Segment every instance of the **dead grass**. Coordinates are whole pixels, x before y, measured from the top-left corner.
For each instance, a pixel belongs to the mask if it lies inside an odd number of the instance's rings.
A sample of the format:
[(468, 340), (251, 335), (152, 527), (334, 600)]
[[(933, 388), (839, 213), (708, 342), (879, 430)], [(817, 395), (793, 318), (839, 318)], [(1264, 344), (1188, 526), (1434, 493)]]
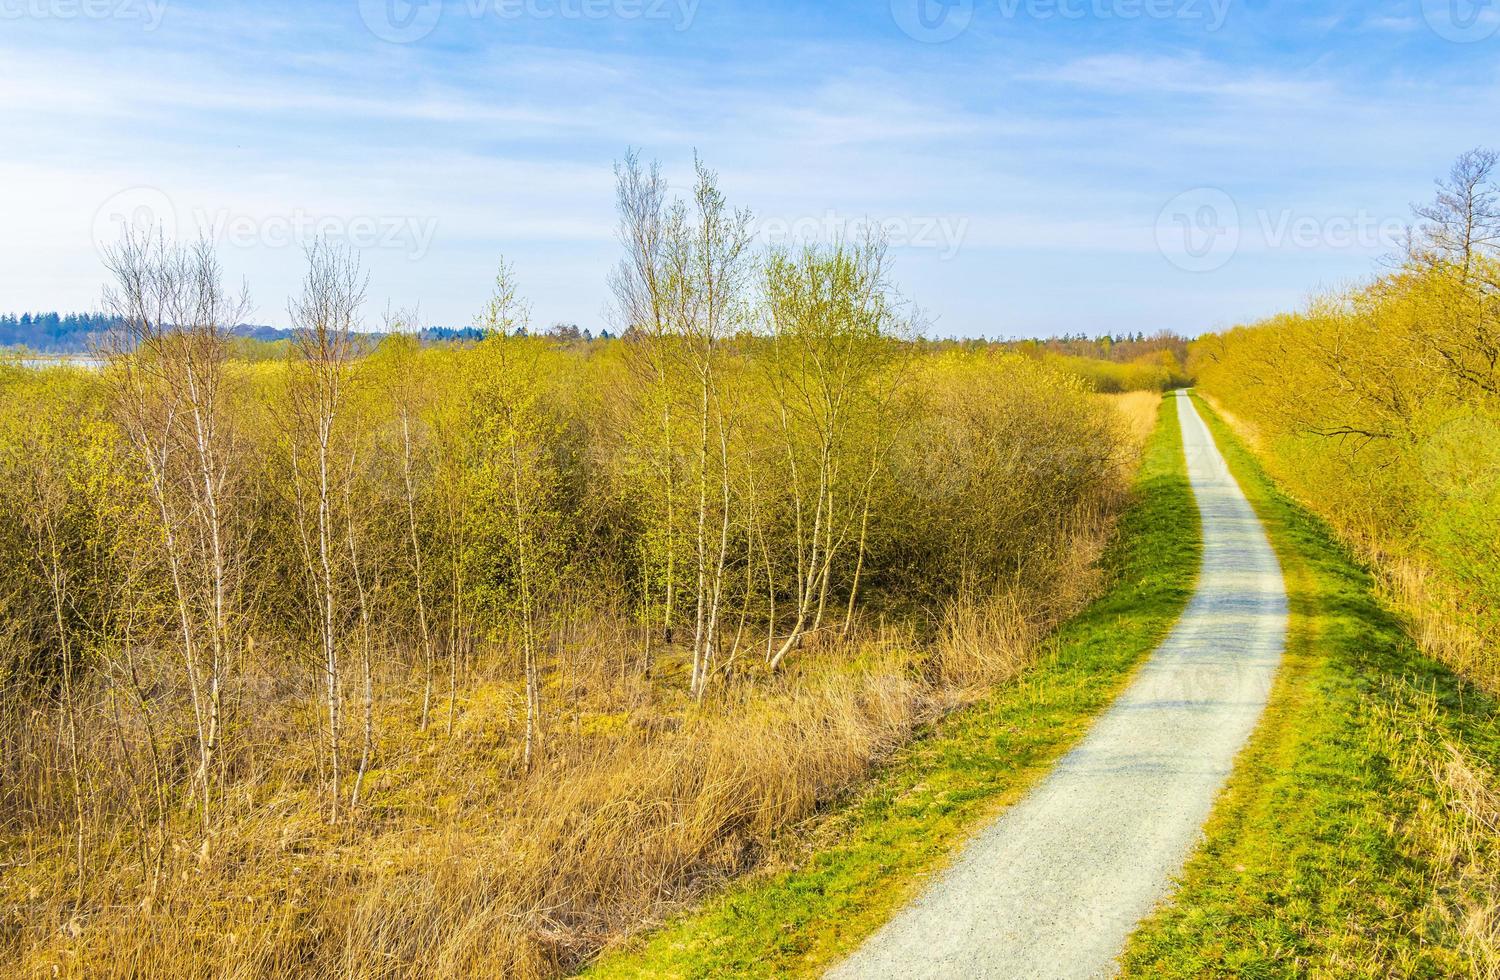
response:
[(1492, 767), (1440, 733), (1443, 710), (1435, 696), (1404, 683), (1389, 707), (1378, 711), (1378, 731), (1387, 755), (1414, 777), (1427, 782), (1433, 792), (1400, 827), (1406, 846), (1441, 872), (1430, 884), (1428, 903), (1431, 914), (1457, 932), (1458, 943), (1479, 980), (1500, 980), (1500, 780)]
[(1491, 691), (1500, 691), (1500, 666), (1493, 654), (1493, 645), (1466, 625), (1482, 621), (1476, 610), (1465, 607), (1464, 601), (1425, 563), (1415, 558), (1385, 554), (1368, 538), (1356, 542), (1362, 558), (1374, 567), (1383, 597), (1402, 615), (1411, 634), (1425, 651)]
[(970, 691), (1011, 680), (1031, 665), (1037, 647), (1055, 626), (1080, 611), (1097, 593), (1102, 580), (1097, 562), (1109, 538), (1109, 521), (1086, 521), (1087, 530), (1077, 533), (1057, 548), (1056, 571), (1044, 596), (1005, 592), (980, 599), (966, 594), (949, 604), (936, 644), (936, 659), (944, 685)]
[[(1077, 538), (1042, 594), (957, 603), (932, 648), (892, 628), (808, 648), (790, 673), (772, 677), (757, 669), (726, 679), (703, 706), (681, 695), (678, 658), (667, 654), (653, 683), (621, 667), (630, 627), (602, 621), (571, 636), (547, 682), (545, 756), (537, 772), (524, 774), (516, 752), (525, 708), (510, 659), (496, 650), (469, 674), (447, 736), (440, 699), (433, 728), (419, 732), (409, 669), (393, 667), (382, 687), (377, 761), (367, 778), (367, 803), (354, 820), (330, 827), (315, 803), (318, 759), (307, 703), (291, 663), (258, 679), (257, 703), (277, 706), (237, 720), (239, 741), (248, 747), (220, 805), (224, 826), (200, 847), (192, 818), (181, 808), (159, 840), (154, 829), (94, 812), (87, 823), (89, 861), (80, 893), (66, 826), (9, 827), (0, 843), (0, 963), (6, 976), (275, 977), (555, 976), (576, 967), (612, 939), (664, 918), (718, 883), (755, 866), (778, 839), (856, 785), (921, 725), (969, 698), (968, 691), (1014, 676), (1029, 660), (1039, 638), (1084, 599), (1096, 583), (1092, 563), (1104, 536), (1102, 523)], [(111, 730), (102, 723), (86, 734), (90, 752), (108, 763), (92, 776), (91, 798), (132, 810), (126, 773), (140, 761), (110, 757)], [(33, 748), (58, 747), (56, 715), (39, 718)], [(59, 784), (29, 790), (64, 814), (69, 789)], [(186, 764), (186, 733), (171, 741)]]
[(1128, 393), (1100, 395), (1113, 406), (1124, 425), (1132, 447), (1138, 448), (1144, 446), (1156, 426), (1162, 395), (1154, 391), (1133, 391)]
[(1437, 835), (1444, 855), (1459, 872), (1459, 887), (1465, 896), (1460, 907), (1460, 923), (1465, 947), (1483, 980), (1500, 979), (1500, 851), (1495, 844), (1500, 838), (1500, 784), (1494, 772), (1450, 743), (1445, 745), (1447, 758), (1434, 767), (1434, 777), (1443, 793), (1447, 808), (1446, 833)]

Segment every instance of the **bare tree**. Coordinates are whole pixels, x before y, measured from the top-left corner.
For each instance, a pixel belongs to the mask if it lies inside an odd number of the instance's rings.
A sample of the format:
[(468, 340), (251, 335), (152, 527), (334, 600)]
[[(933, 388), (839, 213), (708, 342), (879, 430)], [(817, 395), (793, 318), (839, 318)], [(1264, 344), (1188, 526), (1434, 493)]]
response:
[[(1495, 186), (1500, 157), (1492, 150), (1476, 149), (1461, 155), (1446, 179), (1437, 181), (1438, 192), (1433, 203), (1414, 209), (1424, 223), (1410, 250), (1411, 265), (1420, 271), (1434, 273), (1425, 288), (1433, 291), (1432, 302), (1418, 305), (1412, 314), (1416, 329), (1409, 335), (1417, 347), (1398, 356), (1423, 359), (1437, 354), (1448, 376), (1461, 389), (1478, 389), (1490, 396), (1500, 394), (1500, 260), (1500, 187)], [(1375, 296), (1390, 297), (1417, 286), (1409, 277), (1398, 277), (1377, 290)], [(1372, 376), (1393, 377), (1387, 370)]]
[(421, 370), (421, 354), (416, 338), (404, 329), (418, 322), (415, 313), (398, 313), (385, 319), (386, 346), (391, 360), (391, 370), (387, 385), (397, 424), (405, 525), (404, 537), (411, 575), (418, 639), (423, 668), (423, 689), (419, 729), (426, 731), (430, 723), (435, 663), (434, 639), (429, 614), (426, 550), (418, 518), (419, 492), (419, 470), (426, 471), (423, 461), (428, 454), (424, 410), (429, 400), (426, 390), (427, 380)]
[[(618, 325), (643, 367), (659, 424), (654, 448), (648, 453), (651, 469), (660, 486), (663, 517), (659, 545), (662, 555), (642, 555), (649, 583), (651, 566), (657, 558), (663, 567), (661, 623), (664, 642), (672, 643), (676, 614), (677, 578), (677, 492), (673, 384), (676, 356), (671, 334), (673, 305), (681, 306), (668, 265), (669, 234), (668, 189), (658, 163), (644, 164), (633, 149), (616, 166), (619, 237), (626, 254), (609, 282), (616, 299)], [(644, 670), (650, 671), (649, 639)]]
[[(288, 385), (292, 415), (291, 474), (309, 583), (315, 599), (327, 728), (329, 816), (336, 823), (340, 811), (342, 712), (340, 657), (342, 617), (339, 606), (346, 589), (337, 508), (343, 495), (339, 484), (349, 476), (337, 472), (340, 453), (357, 454), (345, 431), (352, 362), (356, 353), (354, 332), (367, 283), (354, 252), (320, 241), (307, 249), (308, 269), (300, 296), (289, 303), (289, 317), (294, 329)], [(361, 615), (366, 612), (360, 583)]]
[(1423, 222), (1419, 247), (1422, 251), (1457, 265), (1466, 280), (1472, 270), (1475, 256), (1480, 252), (1500, 248), (1500, 192), (1494, 183), (1500, 158), (1494, 150), (1476, 149), (1464, 153), (1454, 164), (1447, 178), (1437, 181), (1437, 195), (1431, 203), (1415, 207), (1414, 212)]
[(221, 270), (210, 244), (201, 241), (190, 248), (167, 243), (162, 236), (129, 233), (105, 255), (115, 285), (105, 290), (105, 307), (121, 321), (111, 346), (113, 391), (118, 415), (144, 472), (160, 523), (162, 555), (169, 574), (186, 681), (192, 705), (199, 758), (196, 779), (204, 829), (211, 827), (214, 771), (218, 764), (225, 689), (234, 658), (248, 640), (238, 609), (248, 538), (235, 493), (244, 473), (238, 447), (227, 362), (231, 330), (251, 308), (246, 292), (231, 296), (223, 287)]
[[(692, 216), (683, 208), (674, 208), (669, 225), (668, 266), (675, 281), (677, 328), (684, 338), (698, 387), (698, 496), (695, 543), (696, 582), (693, 663), (689, 690), (700, 700), (712, 674), (722, 601), (732, 515), (729, 425), (720, 379), (723, 345), (745, 321), (744, 292), (751, 275), (751, 213), (730, 210), (719, 188), (717, 175), (696, 158)], [(717, 510), (715, 540), (709, 541), (709, 522)], [(710, 486), (719, 499), (710, 503)]]

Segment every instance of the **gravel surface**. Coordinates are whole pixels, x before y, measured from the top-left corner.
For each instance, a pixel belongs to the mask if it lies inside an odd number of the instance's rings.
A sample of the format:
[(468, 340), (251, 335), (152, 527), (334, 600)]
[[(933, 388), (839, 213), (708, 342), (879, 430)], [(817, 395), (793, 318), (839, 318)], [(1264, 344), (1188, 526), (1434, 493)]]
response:
[(1283, 648), (1288, 608), (1281, 569), (1261, 526), (1189, 398), (1178, 394), (1177, 403), (1191, 481), (1203, 522), (1204, 554), (1198, 589), (1177, 626), (1121, 697), (1033, 792), (967, 843), (950, 868), (856, 953), (828, 975), (837, 978), (1097, 977), (1117, 973), (1115, 961), (1136, 924), (1168, 895), (1234, 762), (1263, 712)]

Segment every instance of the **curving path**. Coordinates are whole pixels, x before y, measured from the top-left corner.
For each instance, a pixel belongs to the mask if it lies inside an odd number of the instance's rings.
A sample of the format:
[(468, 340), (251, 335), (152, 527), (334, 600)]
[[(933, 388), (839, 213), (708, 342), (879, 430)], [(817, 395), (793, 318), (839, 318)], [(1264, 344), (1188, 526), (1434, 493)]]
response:
[(1288, 606), (1279, 564), (1255, 515), (1189, 398), (1179, 393), (1177, 403), (1189, 474), (1202, 519), (1204, 550), (1199, 586), (1178, 624), (1120, 698), (1032, 793), (971, 840), (948, 871), (829, 976), (839, 978), (1107, 977), (1136, 924), (1168, 895), (1235, 760), (1262, 715), (1283, 648)]

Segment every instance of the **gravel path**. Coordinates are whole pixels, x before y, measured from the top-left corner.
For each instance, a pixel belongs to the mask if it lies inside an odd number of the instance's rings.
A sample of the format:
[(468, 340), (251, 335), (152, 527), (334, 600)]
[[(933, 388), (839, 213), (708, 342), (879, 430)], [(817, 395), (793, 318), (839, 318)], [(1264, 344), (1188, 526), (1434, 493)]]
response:
[(1032, 793), (972, 839), (945, 873), (856, 953), (828, 975), (838, 978), (1109, 977), (1133, 927), (1169, 893), (1234, 762), (1263, 712), (1283, 647), (1288, 609), (1280, 567), (1259, 523), (1189, 398), (1176, 396), (1190, 477), (1203, 521), (1204, 555), (1198, 589), (1177, 626), (1127, 689), (1084, 739)]

